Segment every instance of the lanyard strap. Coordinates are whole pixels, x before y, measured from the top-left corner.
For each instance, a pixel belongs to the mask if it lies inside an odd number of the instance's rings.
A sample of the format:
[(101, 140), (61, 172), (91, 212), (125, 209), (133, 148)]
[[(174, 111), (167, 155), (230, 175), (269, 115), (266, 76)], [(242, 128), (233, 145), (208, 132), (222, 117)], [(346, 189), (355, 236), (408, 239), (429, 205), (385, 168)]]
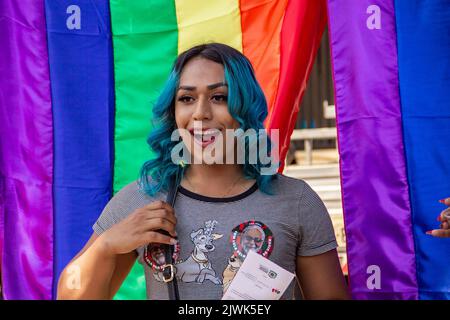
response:
[[(174, 248), (172, 245), (164, 245), (165, 249), (165, 261), (167, 262), (164, 268), (163, 273), (164, 282), (167, 282), (168, 290), (169, 300), (180, 300), (177, 281), (174, 268), (173, 254)], [(170, 184), (166, 201), (169, 204), (174, 208), (177, 193), (178, 189), (177, 178), (172, 179)], [(169, 235), (167, 231), (161, 230), (159, 231), (165, 234)]]

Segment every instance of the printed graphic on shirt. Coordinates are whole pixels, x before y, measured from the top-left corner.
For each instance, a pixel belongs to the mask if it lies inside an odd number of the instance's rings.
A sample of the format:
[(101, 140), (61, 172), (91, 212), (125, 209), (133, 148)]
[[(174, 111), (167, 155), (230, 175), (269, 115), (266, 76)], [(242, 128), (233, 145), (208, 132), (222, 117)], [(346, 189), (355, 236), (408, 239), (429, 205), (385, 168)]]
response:
[(223, 273), (223, 292), (225, 293), (243, 262), (249, 251), (253, 251), (267, 258), (270, 256), (274, 245), (274, 239), (272, 231), (264, 224), (262, 222), (251, 220), (240, 224), (234, 228), (233, 228), (230, 240), (233, 248), (233, 254), (228, 260), (228, 264)]
[(179, 280), (186, 283), (202, 283), (207, 280), (208, 280), (218, 285), (222, 285), (222, 280), (216, 276), (216, 272), (213, 267), (208, 257), (209, 254), (215, 250), (214, 240), (215, 241), (223, 237), (223, 234), (218, 234), (213, 232), (218, 222), (215, 220), (210, 220), (205, 222), (205, 227), (191, 232), (190, 237), (194, 247), (189, 257), (183, 261), (176, 264), (176, 275)]
[[(164, 245), (156, 243), (152, 243), (147, 246), (144, 251), (143, 259), (147, 264), (154, 272), (153, 277), (158, 281), (163, 281), (163, 271), (166, 264), (165, 249)], [(174, 262), (177, 262), (179, 258), (180, 246), (178, 244), (174, 246), (173, 251), (174, 252), (172, 258)]]

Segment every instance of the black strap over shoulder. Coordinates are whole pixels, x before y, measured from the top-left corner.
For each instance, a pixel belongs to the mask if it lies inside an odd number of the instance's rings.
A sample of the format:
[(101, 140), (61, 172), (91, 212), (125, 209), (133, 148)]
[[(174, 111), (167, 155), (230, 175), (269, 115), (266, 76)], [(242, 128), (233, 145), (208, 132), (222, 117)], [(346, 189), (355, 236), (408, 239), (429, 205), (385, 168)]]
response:
[[(169, 300), (180, 300), (177, 281), (175, 273), (174, 265), (175, 261), (173, 261), (174, 247), (170, 245), (164, 245), (165, 249), (165, 258), (166, 264), (163, 271), (163, 276), (164, 280), (167, 284), (168, 288)], [(178, 189), (178, 186), (176, 182), (176, 179), (172, 179), (170, 184), (166, 201), (169, 204), (174, 207)], [(169, 235), (167, 231), (161, 230), (159, 231), (165, 234)]]

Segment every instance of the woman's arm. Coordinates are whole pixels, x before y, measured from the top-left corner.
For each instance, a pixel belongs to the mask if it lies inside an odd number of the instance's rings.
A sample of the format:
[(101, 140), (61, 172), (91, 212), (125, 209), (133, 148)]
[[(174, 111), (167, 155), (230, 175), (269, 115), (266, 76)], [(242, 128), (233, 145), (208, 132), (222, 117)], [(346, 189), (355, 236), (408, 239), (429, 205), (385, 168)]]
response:
[(297, 256), (297, 268), (296, 273), (300, 283), (303, 294), (305, 299), (314, 300), (339, 300), (350, 299), (350, 298), (340, 265), (336, 250), (332, 250), (322, 254), (314, 256)]
[(58, 284), (57, 299), (112, 299), (131, 269), (136, 259), (136, 254), (132, 252), (120, 255), (113, 255), (108, 253), (103, 244), (101, 237), (93, 233), (87, 244), (66, 267), (61, 274)]
[[(103, 233), (99, 236), (94, 234), (82, 250), (66, 267), (61, 274), (58, 284), (57, 299), (111, 299), (120, 287), (124, 279), (129, 272), (136, 259), (135, 249), (150, 243), (176, 244), (175, 233), (176, 218), (172, 207), (163, 201), (155, 201), (144, 207), (138, 209)], [(171, 236), (164, 235), (158, 230), (166, 230)]]

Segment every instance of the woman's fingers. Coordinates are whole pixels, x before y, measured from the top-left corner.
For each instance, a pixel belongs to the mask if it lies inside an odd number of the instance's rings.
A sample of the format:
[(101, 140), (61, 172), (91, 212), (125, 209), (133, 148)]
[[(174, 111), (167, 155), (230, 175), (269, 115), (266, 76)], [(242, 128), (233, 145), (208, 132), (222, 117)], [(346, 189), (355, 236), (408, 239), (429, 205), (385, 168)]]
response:
[(143, 208), (145, 208), (151, 210), (161, 209), (165, 209), (170, 212), (174, 213), (173, 207), (171, 206), (167, 203), (161, 200), (157, 200), (152, 202)]
[(443, 210), (439, 215), (437, 219), (438, 221), (442, 222), (446, 221), (450, 221), (450, 208), (446, 208), (448, 209)]
[(448, 206), (450, 206), (450, 197), (448, 198), (444, 198), (446, 199), (439, 200), (439, 202)]
[(436, 230), (427, 231), (426, 233), (432, 236), (440, 238), (445, 238), (450, 237), (450, 229), (434, 229)]
[(167, 236), (155, 231), (149, 231), (144, 234), (144, 243), (160, 243), (174, 245), (177, 243), (177, 240), (168, 236)]
[(144, 231), (152, 231), (161, 229), (167, 231), (171, 236), (175, 237), (177, 236), (176, 231), (175, 229), (176, 225), (170, 221), (164, 218), (156, 217), (157, 218), (147, 219), (142, 225), (142, 227)]
[(172, 223), (175, 224), (177, 223), (177, 219), (173, 213), (174, 212), (169, 211), (165, 209), (157, 209), (149, 210), (145, 209), (143, 212), (145, 219), (162, 218), (168, 220)]

